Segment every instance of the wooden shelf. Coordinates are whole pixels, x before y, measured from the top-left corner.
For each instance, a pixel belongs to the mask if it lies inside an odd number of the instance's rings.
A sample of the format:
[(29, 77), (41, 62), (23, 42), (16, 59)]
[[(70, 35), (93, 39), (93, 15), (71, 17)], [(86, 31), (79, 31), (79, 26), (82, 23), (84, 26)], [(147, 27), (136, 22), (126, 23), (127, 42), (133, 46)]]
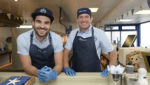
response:
[(0, 69), (3, 68), (7, 67), (12, 65), (12, 62), (10, 62), (10, 63), (2, 65), (1, 67), (0, 65)]
[(11, 52), (4, 52), (0, 53), (0, 69), (3, 68), (7, 67), (12, 65), (12, 61)]

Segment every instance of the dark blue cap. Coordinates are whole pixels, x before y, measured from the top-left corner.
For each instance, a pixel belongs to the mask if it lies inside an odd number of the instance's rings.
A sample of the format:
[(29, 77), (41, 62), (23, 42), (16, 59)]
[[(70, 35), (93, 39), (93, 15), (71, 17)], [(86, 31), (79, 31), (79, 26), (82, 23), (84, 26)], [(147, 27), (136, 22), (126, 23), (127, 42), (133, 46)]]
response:
[(89, 14), (87, 15), (91, 16), (91, 10), (88, 8), (82, 8), (78, 9), (77, 13), (77, 17), (81, 14)]
[(40, 15), (49, 17), (52, 23), (54, 19), (52, 11), (46, 8), (39, 8), (35, 10), (32, 14), (32, 17), (35, 21), (36, 16)]

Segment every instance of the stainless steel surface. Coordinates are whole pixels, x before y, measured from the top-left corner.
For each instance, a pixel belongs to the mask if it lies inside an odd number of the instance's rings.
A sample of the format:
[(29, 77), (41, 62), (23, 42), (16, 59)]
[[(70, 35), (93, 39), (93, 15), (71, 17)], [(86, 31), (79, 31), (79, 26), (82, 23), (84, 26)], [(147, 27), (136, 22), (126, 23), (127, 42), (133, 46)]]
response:
[(108, 85), (125, 85), (124, 76), (120, 74), (110, 74), (109, 72), (108, 81)]

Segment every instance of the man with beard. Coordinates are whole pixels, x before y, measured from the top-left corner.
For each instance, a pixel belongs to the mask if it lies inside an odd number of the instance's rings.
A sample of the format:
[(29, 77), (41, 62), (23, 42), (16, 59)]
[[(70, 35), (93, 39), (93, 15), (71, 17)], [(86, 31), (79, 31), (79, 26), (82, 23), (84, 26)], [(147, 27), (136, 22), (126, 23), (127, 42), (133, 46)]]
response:
[(37, 8), (32, 14), (33, 21), (32, 22), (33, 29), (20, 35), (19, 36), (17, 39), (17, 46), (18, 50), (17, 52), (21, 61), (24, 71), (29, 74), (36, 76), (38, 76), (39, 80), (44, 81), (42, 82), (47, 82), (50, 80), (55, 80), (57, 79), (57, 75), (61, 72), (62, 68), (62, 58), (63, 52), (62, 54), (63, 49), (63, 45), (61, 37), (53, 32), (50, 32), (50, 28), (52, 23), (54, 19), (52, 12), (52, 11), (46, 8)]

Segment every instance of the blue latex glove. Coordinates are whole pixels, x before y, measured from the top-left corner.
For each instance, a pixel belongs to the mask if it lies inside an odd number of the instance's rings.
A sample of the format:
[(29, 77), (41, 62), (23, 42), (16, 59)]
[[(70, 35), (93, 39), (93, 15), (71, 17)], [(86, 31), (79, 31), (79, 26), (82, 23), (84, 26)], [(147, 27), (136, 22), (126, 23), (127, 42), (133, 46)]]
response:
[(57, 78), (57, 72), (49, 67), (46, 66), (44, 67), (39, 70), (38, 71), (38, 76), (39, 80), (43, 82), (47, 82), (51, 80), (56, 80)]
[(107, 67), (106, 67), (101, 74), (101, 76), (106, 77), (108, 76), (108, 71)]
[(38, 70), (38, 76), (39, 80), (43, 82), (47, 82), (49, 80), (45, 80), (48, 78), (44, 77), (47, 75), (44, 71), (40, 70)]
[(71, 76), (76, 76), (76, 72), (72, 69), (70, 67), (66, 67), (63, 69), (63, 73), (64, 71), (66, 75)]
[(48, 79), (48, 75), (49, 71), (53, 70), (49, 67), (45, 66), (39, 70), (38, 71), (38, 77), (40, 81), (44, 82), (48, 82), (49, 80)]
[(41, 70), (46, 71), (48, 71), (52, 69), (53, 68), (51, 68), (47, 66), (43, 66), (45, 67), (41, 68)]
[(57, 72), (54, 70), (52, 70), (49, 74), (49, 80), (57, 80)]

